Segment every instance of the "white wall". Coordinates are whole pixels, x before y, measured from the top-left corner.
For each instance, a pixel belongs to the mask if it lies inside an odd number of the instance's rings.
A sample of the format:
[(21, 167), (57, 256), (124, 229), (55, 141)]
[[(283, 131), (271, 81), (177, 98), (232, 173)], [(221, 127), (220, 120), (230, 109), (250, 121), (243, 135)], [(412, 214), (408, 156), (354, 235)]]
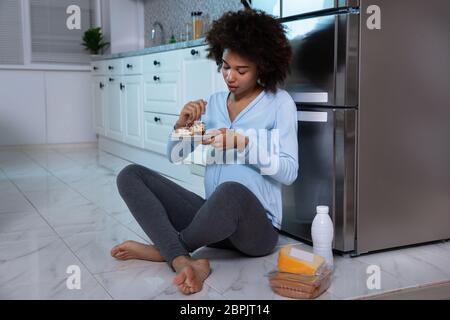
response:
[(109, 17), (105, 17), (105, 12), (102, 13), (102, 20), (103, 26), (108, 34), (109, 35), (111, 44), (110, 51), (112, 53), (131, 51), (144, 48), (145, 44), (144, 39), (145, 26), (144, 25), (144, 2), (141, 0), (109, 0), (107, 5), (103, 5), (102, 9), (109, 11)]
[(0, 70), (0, 145), (19, 144), (40, 144), (46, 142), (46, 113), (45, 90), (44, 74), (42, 72), (28, 71), (18, 71)]
[(47, 122), (47, 143), (66, 143), (89, 142), (97, 140), (95, 134), (93, 127), (93, 109), (91, 101), (91, 76), (89, 72), (71, 72), (52, 71), (45, 72), (46, 88)]
[(93, 122), (90, 87), (90, 71), (80, 71), (22, 70), (0, 70), (0, 145), (38, 144), (51, 143), (64, 143), (93, 142), (97, 140), (93, 127)]

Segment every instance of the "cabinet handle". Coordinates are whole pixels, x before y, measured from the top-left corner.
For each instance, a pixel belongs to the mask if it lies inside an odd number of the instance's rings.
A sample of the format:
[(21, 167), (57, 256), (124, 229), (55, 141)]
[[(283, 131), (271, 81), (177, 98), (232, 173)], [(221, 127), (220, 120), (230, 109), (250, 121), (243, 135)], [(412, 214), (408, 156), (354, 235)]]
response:
[(153, 63), (155, 66), (159, 66), (160, 64), (160, 62), (156, 60), (155, 59)]
[(199, 54), (199, 51), (194, 49), (191, 50), (191, 55), (193, 55), (194, 56)]
[(130, 69), (133, 67), (131, 64), (127, 64), (126, 66), (129, 70)]
[(94, 66), (93, 65), (93, 70), (98, 70), (98, 67)]
[(115, 80), (113, 78), (109, 78), (109, 82), (113, 82)]
[(124, 86), (121, 82), (120, 85), (120, 90), (123, 90), (125, 88), (125, 84)]
[(113, 70), (115, 68), (112, 66), (108, 66), (109, 71), (110, 70)]
[(99, 84), (100, 89), (103, 89), (105, 85), (101, 82)]
[(160, 122), (161, 120), (161, 118), (155, 116), (154, 119), (155, 122)]
[(155, 81), (159, 81), (160, 79), (160, 77), (158, 76), (154, 76), (153, 79)]

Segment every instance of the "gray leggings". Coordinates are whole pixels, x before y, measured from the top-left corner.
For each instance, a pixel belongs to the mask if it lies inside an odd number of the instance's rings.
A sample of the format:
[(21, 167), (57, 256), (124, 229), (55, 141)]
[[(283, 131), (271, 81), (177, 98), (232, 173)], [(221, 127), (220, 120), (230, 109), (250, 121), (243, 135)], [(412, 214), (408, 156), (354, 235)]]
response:
[(243, 185), (235, 182), (226, 182), (218, 186), (212, 195), (206, 200), (192, 192), (185, 189), (156, 172), (138, 164), (131, 164), (124, 168), (117, 177), (117, 184), (119, 192), (136, 220), (171, 267), (173, 259), (182, 255), (186, 255), (204, 246), (236, 250), (248, 256), (264, 256), (270, 254), (274, 249), (278, 241), (278, 232), (266, 215), (266, 211), (253, 193)]

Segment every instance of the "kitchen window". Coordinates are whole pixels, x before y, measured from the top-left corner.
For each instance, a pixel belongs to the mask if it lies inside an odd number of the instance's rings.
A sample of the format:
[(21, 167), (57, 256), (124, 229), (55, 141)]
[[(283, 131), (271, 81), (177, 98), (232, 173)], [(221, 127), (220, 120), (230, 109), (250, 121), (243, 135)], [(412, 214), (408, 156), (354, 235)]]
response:
[[(90, 60), (89, 54), (81, 44), (83, 34), (91, 25), (92, 8), (90, 0), (29, 0), (29, 7), (31, 38), (31, 62), (46, 63), (88, 64)], [(75, 5), (79, 6), (81, 20), (80, 29), (68, 29), (66, 22), (70, 15), (66, 10), (71, 5)]]
[(13, 0), (0, 0), (0, 64), (24, 64), (23, 36), (22, 21), (22, 10), (21, 1)]

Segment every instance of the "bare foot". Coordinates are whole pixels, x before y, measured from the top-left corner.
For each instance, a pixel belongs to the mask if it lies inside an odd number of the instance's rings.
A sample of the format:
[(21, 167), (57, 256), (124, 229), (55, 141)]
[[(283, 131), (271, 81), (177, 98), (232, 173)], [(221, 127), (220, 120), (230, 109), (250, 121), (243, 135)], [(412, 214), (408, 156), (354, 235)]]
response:
[(182, 293), (187, 295), (192, 294), (198, 292), (202, 290), (203, 284), (206, 279), (209, 275), (211, 271), (208, 260), (204, 259), (194, 260), (192, 258), (185, 256), (181, 256), (174, 259), (173, 266), (177, 274), (174, 279), (173, 282), (179, 289)]
[(128, 240), (119, 245), (116, 246), (111, 249), (111, 256), (119, 260), (123, 260), (136, 259), (152, 261), (157, 262), (161, 262), (165, 261), (164, 256), (163, 258), (158, 249), (153, 245), (147, 244), (143, 244), (132, 240)]

